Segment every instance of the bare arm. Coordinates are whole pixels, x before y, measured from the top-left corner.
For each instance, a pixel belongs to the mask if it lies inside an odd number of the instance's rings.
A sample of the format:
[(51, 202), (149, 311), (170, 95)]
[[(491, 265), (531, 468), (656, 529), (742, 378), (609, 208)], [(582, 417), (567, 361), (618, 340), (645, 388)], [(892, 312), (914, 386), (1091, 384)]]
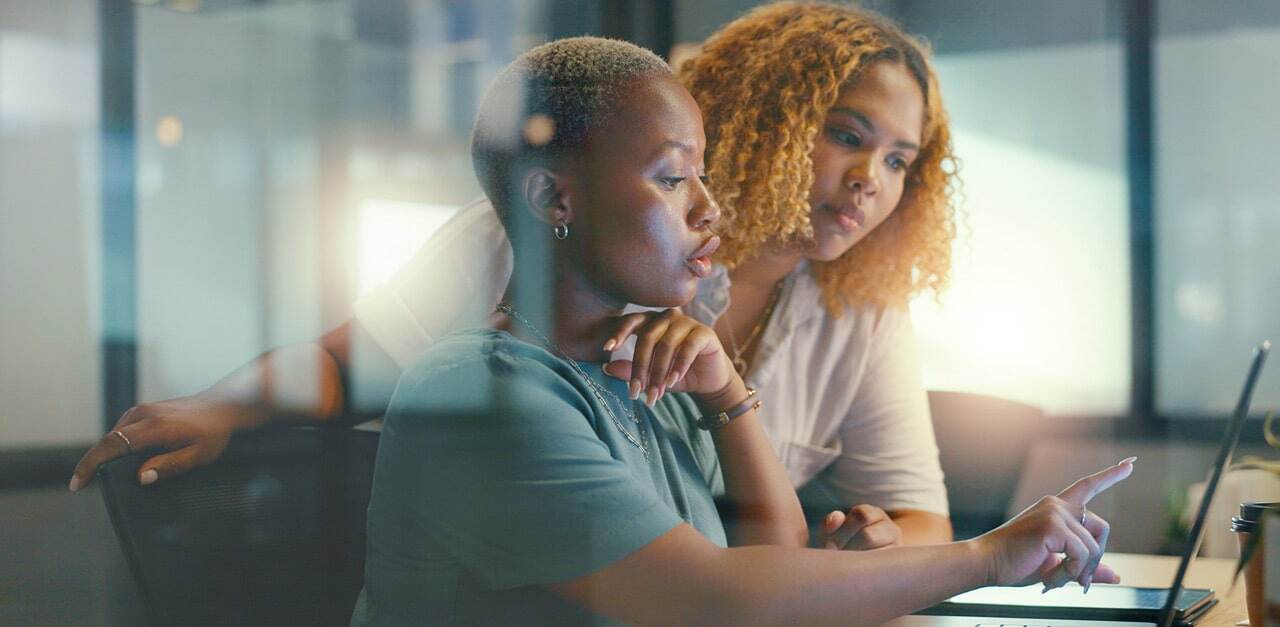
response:
[(574, 602), (612, 618), (635, 624), (877, 624), (989, 582), (988, 568), (975, 543), (959, 543), (938, 547), (906, 547), (874, 552), (841, 552), (761, 546), (720, 549), (684, 524), (626, 558), (588, 576), (552, 586), (552, 590)]
[[(653, 403), (669, 390), (689, 392), (705, 416), (732, 408), (748, 398), (748, 390), (725, 353), (715, 333), (705, 326), (675, 309), (665, 311), (632, 314), (622, 318), (606, 349), (619, 345), (630, 335), (636, 334), (637, 340), (632, 360), (611, 362), (606, 368), (606, 373), (632, 382), (632, 391), (647, 390), (648, 400)], [(735, 524), (728, 526), (731, 543), (736, 546), (762, 544), (802, 547), (807, 543), (808, 531), (797, 496), (753, 409), (712, 432), (725, 486), (725, 498), (735, 510)]]
[(1083, 526), (1079, 514), (1092, 497), (1131, 474), (1131, 459), (1080, 480), (1056, 496), (1046, 497), (1001, 527), (974, 540), (931, 546), (894, 547), (876, 551), (828, 551), (762, 546), (723, 549), (715, 546), (687, 525), (681, 525), (631, 555), (587, 576), (549, 586), (554, 592), (578, 604), (615, 619), (638, 624), (708, 623), (715, 624), (828, 624), (841, 623), (874, 624), (932, 605), (956, 594), (985, 585), (1024, 585), (1041, 580), (1060, 586), (1064, 577), (1077, 581), (1118, 582), (1118, 576), (1100, 563), (1108, 531), (1106, 523), (1092, 514)]
[[(277, 417), (322, 422), (343, 414), (352, 359), (351, 344), (361, 332), (358, 324), (349, 320), (312, 342), (281, 347), (267, 352), (218, 381), (208, 389), (192, 395), (134, 406), (122, 416), (113, 429), (124, 434), (124, 439), (109, 432), (80, 459), (69, 485), (73, 491), (91, 481), (99, 465), (134, 450), (160, 449), (164, 452), (146, 460), (139, 468), (139, 482), (144, 485), (209, 463), (221, 455), (233, 433), (258, 427)], [(391, 361), (384, 355), (372, 355), (370, 367), (382, 373)], [(365, 406), (380, 403), (384, 409), (390, 398), (371, 398), (366, 391), (360, 399)], [(385, 376), (395, 376), (394, 365)]]
[(887, 513), (902, 532), (902, 544), (907, 546), (940, 544), (953, 541), (953, 532), (949, 517), (921, 510), (894, 510)]
[(341, 413), (346, 392), (344, 384), (350, 364), (350, 341), (352, 322), (347, 321), (320, 337), (317, 341), (279, 347), (266, 352), (194, 396), (227, 409), (227, 416), (231, 418), (229, 425), (238, 430), (262, 425), (275, 415), (285, 414), (300, 420), (326, 421)]
[[(751, 410), (723, 427), (712, 431), (725, 485), (725, 498), (733, 507), (733, 524), (729, 526), (733, 546), (768, 545), (803, 547), (808, 544), (808, 530), (797, 495), (769, 442), (755, 410)], [(748, 396), (745, 384), (735, 375), (735, 386), (724, 395), (731, 401), (707, 404), (704, 410), (709, 413), (717, 407), (740, 401)]]

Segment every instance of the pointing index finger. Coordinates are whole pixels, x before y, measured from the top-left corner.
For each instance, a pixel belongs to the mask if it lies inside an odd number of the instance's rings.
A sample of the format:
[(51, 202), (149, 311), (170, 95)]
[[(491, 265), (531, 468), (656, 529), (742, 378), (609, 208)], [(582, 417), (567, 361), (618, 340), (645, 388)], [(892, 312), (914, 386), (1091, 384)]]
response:
[(1093, 498), (1127, 477), (1132, 473), (1135, 457), (1129, 457), (1113, 466), (1082, 478), (1078, 480), (1057, 495), (1065, 501), (1083, 507)]

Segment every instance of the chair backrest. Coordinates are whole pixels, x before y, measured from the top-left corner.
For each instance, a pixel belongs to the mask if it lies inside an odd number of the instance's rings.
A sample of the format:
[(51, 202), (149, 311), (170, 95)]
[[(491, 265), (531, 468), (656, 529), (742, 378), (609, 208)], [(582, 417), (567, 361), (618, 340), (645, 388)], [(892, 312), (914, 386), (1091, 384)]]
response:
[(952, 524), (957, 539), (971, 538), (997, 526), (1005, 520), (1035, 436), (1044, 423), (1044, 412), (1037, 407), (1005, 399), (969, 393), (930, 391), (928, 396), (950, 504)]
[(347, 625), (363, 580), (365, 519), (379, 434), (351, 429), (294, 427), (269, 429), (235, 437), (221, 457), (211, 465), (141, 488), (135, 479), (144, 455), (134, 454), (110, 462), (101, 469), (102, 491), (112, 523), (154, 624)]

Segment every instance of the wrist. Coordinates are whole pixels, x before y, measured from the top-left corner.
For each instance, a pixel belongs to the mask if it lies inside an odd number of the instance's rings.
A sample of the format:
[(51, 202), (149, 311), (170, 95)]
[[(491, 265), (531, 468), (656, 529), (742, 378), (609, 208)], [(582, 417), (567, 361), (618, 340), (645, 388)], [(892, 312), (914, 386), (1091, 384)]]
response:
[(718, 391), (711, 393), (693, 395), (694, 400), (700, 411), (706, 414), (719, 413), (732, 408), (746, 399), (749, 393), (744, 381), (735, 371), (728, 382)]
[(204, 413), (214, 419), (215, 424), (233, 432), (251, 430), (262, 426), (269, 422), (272, 415), (269, 407), (263, 402), (247, 402), (240, 399), (228, 398), (209, 391), (201, 392), (192, 397), (196, 403), (205, 407)]
[(995, 552), (990, 545), (990, 539), (987, 534), (976, 538), (955, 543), (963, 548), (966, 554), (966, 560), (971, 566), (971, 572), (975, 574), (974, 587), (997, 585), (995, 562)]

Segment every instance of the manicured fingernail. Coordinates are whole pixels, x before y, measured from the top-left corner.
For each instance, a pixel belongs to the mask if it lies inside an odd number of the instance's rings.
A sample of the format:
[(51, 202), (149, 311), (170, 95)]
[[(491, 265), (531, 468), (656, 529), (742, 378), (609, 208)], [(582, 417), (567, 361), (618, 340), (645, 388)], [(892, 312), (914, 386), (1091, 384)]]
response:
[(1087, 579), (1086, 582), (1083, 587), (1084, 589), (1083, 591), (1085, 595), (1086, 594), (1088, 593), (1091, 585), (1091, 579)]
[(1136, 462), (1137, 458), (1137, 456), (1131, 456), (1118, 463), (1122, 465), (1128, 463), (1130, 464)]
[(608, 351), (612, 351), (616, 345), (616, 340), (610, 339), (603, 345), (603, 350)]
[(639, 379), (632, 379), (629, 384), (629, 395), (632, 400), (636, 400), (639, 396), (641, 385)]
[(69, 483), (69, 489), (71, 492), (75, 492), (79, 489), (81, 484), (78, 476), (73, 475)]
[(824, 522), (828, 524), (832, 523), (835, 519), (836, 513), (835, 511), (831, 511), (826, 517)]
[(669, 375), (667, 379), (666, 386), (669, 387), (674, 386), (678, 379), (678, 373), (673, 372)]
[(835, 542), (833, 541), (827, 541), (824, 545), (824, 549), (831, 550), (836, 549), (838, 548)]
[(659, 388), (655, 387), (650, 387), (646, 394), (646, 403), (651, 409), (659, 398)]
[(140, 484), (145, 486), (154, 483), (158, 478), (158, 472), (154, 469), (149, 469), (140, 474)]
[(1070, 580), (1070, 576), (1065, 567), (1061, 565), (1055, 569), (1045, 581), (1046, 591), (1062, 587), (1066, 582)]

